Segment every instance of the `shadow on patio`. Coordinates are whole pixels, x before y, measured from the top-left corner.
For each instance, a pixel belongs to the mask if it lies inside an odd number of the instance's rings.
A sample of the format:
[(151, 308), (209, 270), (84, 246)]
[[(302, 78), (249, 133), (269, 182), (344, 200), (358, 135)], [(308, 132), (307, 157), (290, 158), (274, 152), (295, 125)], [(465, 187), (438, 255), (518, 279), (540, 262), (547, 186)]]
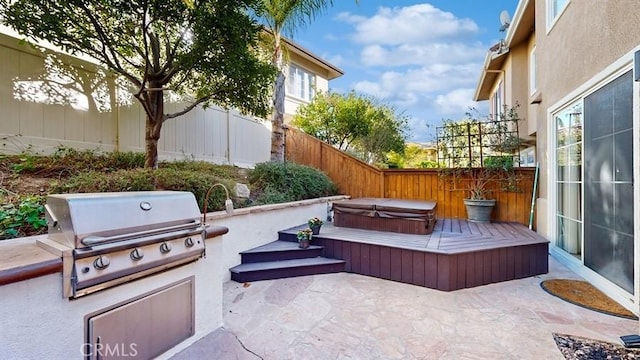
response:
[(214, 358), (219, 359), (330, 359), (345, 358), (368, 359), (564, 359), (553, 340), (553, 333), (570, 334), (618, 343), (618, 336), (637, 332), (638, 322), (606, 315), (570, 304), (548, 294), (540, 288), (539, 282), (552, 278), (579, 278), (573, 273), (550, 257), (548, 274), (449, 292), (445, 292), (361, 275), (342, 273), (263, 281), (244, 284), (231, 281), (224, 284), (224, 327), (202, 339), (172, 359)]

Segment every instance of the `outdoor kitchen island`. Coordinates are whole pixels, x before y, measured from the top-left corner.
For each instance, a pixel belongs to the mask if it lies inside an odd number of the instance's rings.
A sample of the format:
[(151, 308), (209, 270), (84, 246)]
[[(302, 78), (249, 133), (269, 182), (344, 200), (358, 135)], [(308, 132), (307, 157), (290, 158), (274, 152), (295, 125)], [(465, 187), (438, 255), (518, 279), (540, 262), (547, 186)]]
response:
[[(180, 298), (194, 290), (195, 334), (160, 355), (157, 359), (167, 359), (187, 348), (200, 339), (223, 326), (223, 285), (230, 277), (228, 269), (239, 263), (241, 251), (270, 242), (282, 227), (293, 227), (311, 217), (326, 215), (329, 202), (343, 200), (344, 195), (285, 203), (235, 209), (232, 215), (222, 211), (207, 212), (206, 256), (191, 262), (74, 298), (63, 297), (63, 285), (71, 279), (64, 279), (63, 260), (61, 256), (43, 248), (42, 243), (52, 243), (47, 235), (6, 240), (0, 241), (0, 317), (2, 321), (0, 328), (0, 359), (17, 358), (62, 359), (89, 358), (91, 347), (87, 346), (87, 322), (92, 319), (99, 321), (109, 318), (109, 311), (127, 306), (136, 307), (135, 301), (146, 295), (160, 292)], [(109, 349), (128, 355), (138, 352), (138, 358), (142, 357), (142, 346), (133, 348), (126, 343)], [(154, 313), (179, 313), (174, 301), (161, 301)], [(167, 334), (164, 328), (149, 330), (158, 340)], [(117, 263), (110, 261), (109, 269), (115, 269)], [(119, 255), (109, 257), (115, 261)], [(138, 321), (144, 327), (146, 321)], [(105, 254), (92, 254), (97, 257)]]
[[(227, 227), (204, 224), (193, 194), (180, 192), (138, 192), (49, 196), (47, 204), (47, 219), (50, 226), (48, 235), (0, 241), (0, 316), (3, 320), (0, 335), (0, 358), (154, 358), (170, 350), (183, 348), (222, 325), (222, 236), (228, 232)], [(205, 242), (207, 254), (204, 258)]]

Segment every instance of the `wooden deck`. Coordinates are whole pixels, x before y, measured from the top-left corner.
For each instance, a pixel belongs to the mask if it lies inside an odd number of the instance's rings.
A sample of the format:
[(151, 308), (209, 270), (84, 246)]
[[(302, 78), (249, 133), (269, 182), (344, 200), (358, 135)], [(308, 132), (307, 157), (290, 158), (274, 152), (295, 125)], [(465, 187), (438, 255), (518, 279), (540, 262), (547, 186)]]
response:
[[(320, 235), (314, 236), (315, 244), (323, 246), (323, 257), (346, 260), (346, 271), (447, 291), (461, 289), (548, 273), (548, 240), (518, 223), (493, 223), (487, 224), (473, 223), (457, 219), (438, 219), (431, 235), (418, 235), (337, 227), (327, 224), (323, 225)], [(295, 234), (295, 228), (288, 230)]]

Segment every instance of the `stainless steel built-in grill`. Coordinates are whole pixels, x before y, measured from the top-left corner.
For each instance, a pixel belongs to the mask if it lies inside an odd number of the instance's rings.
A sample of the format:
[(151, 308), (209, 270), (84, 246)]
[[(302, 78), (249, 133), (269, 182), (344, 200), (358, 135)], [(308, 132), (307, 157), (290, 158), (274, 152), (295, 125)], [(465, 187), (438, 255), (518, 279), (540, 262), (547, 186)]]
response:
[(49, 227), (48, 239), (69, 249), (63, 252), (63, 297), (75, 298), (138, 278), (199, 259), (204, 256), (206, 232), (195, 196), (189, 192), (167, 191), (150, 191), (146, 192), (67, 194), (47, 196), (46, 216)]

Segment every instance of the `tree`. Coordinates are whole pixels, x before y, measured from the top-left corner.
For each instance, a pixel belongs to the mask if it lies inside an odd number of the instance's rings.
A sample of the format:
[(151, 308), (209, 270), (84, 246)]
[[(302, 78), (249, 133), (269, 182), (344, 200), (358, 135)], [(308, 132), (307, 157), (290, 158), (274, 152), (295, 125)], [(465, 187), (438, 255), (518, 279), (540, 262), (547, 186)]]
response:
[(398, 153), (403, 154), (405, 149), (405, 140), (407, 136), (408, 126), (408, 118), (402, 114), (397, 114), (395, 110), (389, 106), (372, 104), (372, 106), (367, 113), (367, 117), (371, 123), (369, 133), (365, 136), (359, 138), (354, 142), (354, 147), (360, 151), (364, 160), (371, 164), (384, 162), (386, 159), (386, 154), (391, 151)]
[(351, 144), (357, 139), (369, 134), (371, 124), (366, 117), (371, 105), (366, 99), (358, 96), (353, 92), (345, 95), (337, 93), (318, 93), (310, 104), (300, 106), (291, 123), (305, 132), (343, 151), (349, 149)]
[[(156, 168), (158, 163), (157, 146), (163, 123), (169, 119), (179, 117), (199, 105), (206, 106), (214, 103), (227, 107), (235, 107), (246, 113), (264, 116), (269, 112), (269, 90), (275, 71), (269, 63), (260, 60), (257, 54), (257, 35), (261, 28), (248, 14), (248, 9), (254, 5), (254, 0), (93, 0), (71, 1), (33, 0), (0, 0), (0, 16), (5, 23), (32, 40), (45, 40), (72, 54), (85, 54), (94, 58), (110, 70), (128, 80), (135, 88), (133, 96), (140, 102), (146, 114), (145, 146), (146, 150), (145, 167)], [(164, 97), (169, 90), (189, 100), (183, 110), (170, 114), (165, 113)]]
[(272, 63), (277, 69), (277, 73), (273, 87), (272, 137), (271, 146), (271, 161), (284, 162), (284, 112), (286, 76), (284, 70), (282, 35), (292, 37), (296, 30), (306, 25), (333, 4), (333, 0), (261, 0), (255, 10), (257, 16), (262, 19), (270, 37), (271, 59)]
[(354, 92), (343, 94), (330, 92), (318, 94), (310, 104), (299, 107), (292, 123), (307, 133), (336, 147), (341, 150), (350, 152), (367, 162), (372, 163), (384, 161), (389, 150), (402, 153), (404, 149), (407, 129), (407, 118), (403, 115), (396, 112), (392, 107), (379, 103), (376, 99), (358, 95)]
[(404, 154), (393, 151), (387, 154), (387, 163), (389, 167), (400, 168), (437, 168), (438, 164), (431, 149), (422, 145), (415, 143), (407, 143), (404, 149)]

